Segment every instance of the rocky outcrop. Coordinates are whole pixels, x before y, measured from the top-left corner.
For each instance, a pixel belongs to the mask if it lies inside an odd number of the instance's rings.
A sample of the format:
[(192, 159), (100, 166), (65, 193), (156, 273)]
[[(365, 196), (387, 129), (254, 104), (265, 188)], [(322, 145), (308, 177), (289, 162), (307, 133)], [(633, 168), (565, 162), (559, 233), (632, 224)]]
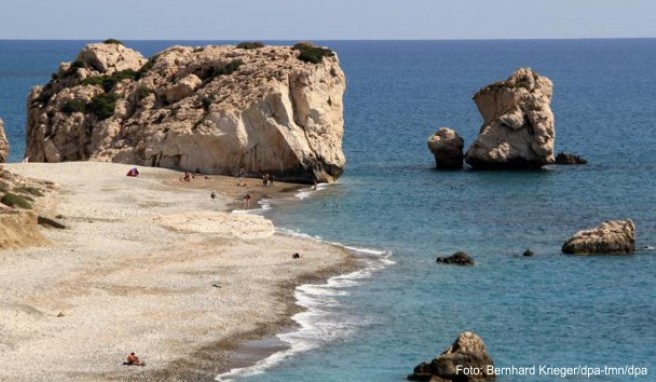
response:
[(468, 149), (465, 158), (466, 162), (475, 169), (524, 169), (539, 168), (544, 165), (554, 162), (554, 142), (555, 136), (554, 117), (550, 107), (552, 96), (552, 83), (548, 78), (541, 76), (530, 69), (522, 68), (513, 73), (506, 81), (498, 82), (485, 87), (478, 91), (473, 98), (484, 121), (478, 137)]
[(435, 157), (436, 163), (436, 167), (439, 169), (461, 169), (463, 165), (464, 154), (463, 156), (464, 140), (454, 130), (444, 127), (439, 129), (436, 133), (429, 137), (427, 144), (429, 149)]
[[(473, 332), (462, 332), (451, 346), (451, 347), (439, 355), (429, 363), (423, 362), (414, 368), (413, 374), (408, 376), (408, 380), (413, 380), (439, 382), (468, 382), (494, 380), (496, 376), (493, 369), (493, 362), (481, 338)], [(469, 372), (463, 372), (464, 368)]]
[(605, 221), (599, 226), (589, 230), (579, 231), (562, 246), (562, 252), (569, 254), (589, 254), (612, 253), (632, 253), (635, 249), (635, 226), (632, 219), (625, 220)]
[(445, 257), (438, 257), (436, 260), (437, 263), (449, 264), (463, 266), (473, 266), (475, 263), (474, 259), (464, 252), (459, 251), (455, 253), (451, 256)]
[(28, 102), (27, 154), (31, 161), (50, 162), (78, 160), (110, 161), (139, 165), (156, 166), (214, 174), (253, 176), (272, 175), (277, 179), (304, 182), (331, 181), (341, 175), (345, 162), (342, 150), (343, 120), (342, 98), (345, 88), (345, 78), (336, 56), (327, 49), (314, 49), (306, 43), (300, 48), (272, 46), (241, 49), (233, 46), (171, 47), (146, 60), (138, 53), (119, 44), (92, 44), (85, 47), (74, 62), (62, 64), (51, 83), (32, 90)]
[(9, 145), (5, 132), (4, 127), (4, 123), (2, 119), (0, 119), (0, 163), (4, 163), (7, 162), (9, 154)]
[(561, 151), (556, 157), (555, 160), (555, 164), (564, 165), (572, 165), (587, 164), (587, 160), (577, 155), (564, 152)]
[(11, 249), (44, 244), (46, 240), (40, 233), (37, 226), (38, 216), (33, 210), (36, 200), (54, 187), (53, 184), (24, 178), (14, 174), (0, 167), (0, 250)]

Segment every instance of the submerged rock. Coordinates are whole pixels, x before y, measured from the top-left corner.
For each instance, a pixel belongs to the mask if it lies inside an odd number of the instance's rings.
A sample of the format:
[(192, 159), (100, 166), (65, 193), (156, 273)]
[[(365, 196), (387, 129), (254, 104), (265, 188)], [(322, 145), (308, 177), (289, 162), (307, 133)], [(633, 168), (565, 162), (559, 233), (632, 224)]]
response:
[[(493, 369), (494, 364), (481, 338), (473, 332), (462, 332), (451, 346), (451, 347), (439, 355), (429, 363), (423, 362), (415, 367), (412, 374), (406, 377), (411, 380), (446, 382), (468, 382), (494, 380), (496, 376)], [(462, 369), (467, 369), (470, 373), (464, 373)]]
[(564, 152), (561, 151), (556, 157), (555, 160), (555, 164), (564, 165), (573, 165), (585, 164), (589, 163), (583, 158), (577, 155)]
[(579, 231), (563, 245), (562, 251), (567, 254), (587, 254), (610, 253), (632, 253), (635, 249), (635, 226), (632, 219), (625, 220), (605, 221), (599, 226), (592, 229)]
[(475, 262), (469, 255), (464, 252), (459, 251), (451, 256), (442, 258), (443, 257), (438, 257), (436, 260), (437, 263), (441, 263), (448, 264), (463, 266), (471, 266), (475, 264)]
[(534, 252), (531, 249), (527, 249), (523, 254), (524, 257), (532, 257), (534, 256)]
[(477, 92), (473, 98), (484, 120), (479, 135), (467, 151), (465, 161), (475, 169), (493, 170), (498, 169), (526, 169), (539, 168), (554, 161), (554, 143), (555, 137), (554, 116), (550, 107), (552, 96), (552, 82), (547, 78), (538, 74), (530, 69), (522, 68), (513, 73), (507, 80), (488, 85)]
[(439, 129), (436, 133), (429, 137), (427, 144), (429, 149), (435, 157), (436, 163), (436, 167), (439, 169), (461, 169), (463, 165), (464, 154), (463, 156), (464, 140), (458, 133), (451, 129), (444, 127)]
[(4, 123), (2, 119), (0, 119), (0, 163), (4, 163), (7, 162), (9, 154), (9, 145), (5, 132), (4, 127)]
[(326, 49), (273, 46), (239, 50), (235, 46), (171, 47), (146, 60), (137, 52), (118, 44), (103, 43), (87, 45), (72, 63), (63, 64), (50, 83), (33, 89), (28, 100), (27, 154), (31, 161), (50, 162), (83, 160), (106, 161), (172, 168), (192, 172), (198, 170), (205, 174), (239, 175), (258, 177), (267, 172), (277, 179), (303, 182), (332, 181), (342, 174), (346, 162), (342, 151), (344, 74), (334, 53)]

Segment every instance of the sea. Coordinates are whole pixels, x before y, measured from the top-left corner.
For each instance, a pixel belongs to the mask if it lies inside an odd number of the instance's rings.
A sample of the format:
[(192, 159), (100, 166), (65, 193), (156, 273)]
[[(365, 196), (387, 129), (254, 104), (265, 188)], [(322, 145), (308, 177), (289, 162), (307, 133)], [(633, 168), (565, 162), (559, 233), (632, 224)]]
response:
[[(344, 99), (346, 171), (336, 184), (299, 190), (294, 202), (267, 202), (260, 213), (272, 219), (281, 232), (345, 246), (363, 261), (363, 270), (329, 279), (326, 284), (300, 286), (295, 297), (307, 310), (295, 317), (299, 326), (277, 336), (288, 347), (249, 367), (218, 376), (217, 381), (268, 381), (401, 382), (419, 362), (429, 360), (448, 348), (461, 331), (472, 331), (481, 336), (497, 367), (507, 368), (497, 381), (656, 381), (656, 39), (600, 39), (596, 40), (413, 41), (317, 41), (337, 51), (348, 82)], [(483, 123), (471, 96), (481, 87), (506, 78), (519, 67), (530, 67), (554, 82), (552, 108), (556, 118), (556, 151), (568, 150), (589, 160), (585, 166), (548, 166), (538, 171), (438, 171), (425, 142), (440, 126), (455, 128), (470, 145)], [(4, 118), (11, 147), (10, 161), (21, 161), (25, 142), (25, 100), (31, 86), (46, 83), (61, 61), (71, 61), (86, 41), (0, 41), (0, 118)], [(627, 256), (571, 256), (560, 253), (562, 244), (576, 231), (597, 225), (604, 220), (633, 218), (637, 231), (637, 252)], [(231, 41), (125, 41), (147, 57), (172, 44), (197, 45), (235, 43)], [(436, 264), (435, 258), (463, 250), (475, 258), (476, 266), (465, 268)], [(537, 368), (534, 376), (519, 376), (512, 368)], [(521, 256), (530, 247), (534, 257)]]

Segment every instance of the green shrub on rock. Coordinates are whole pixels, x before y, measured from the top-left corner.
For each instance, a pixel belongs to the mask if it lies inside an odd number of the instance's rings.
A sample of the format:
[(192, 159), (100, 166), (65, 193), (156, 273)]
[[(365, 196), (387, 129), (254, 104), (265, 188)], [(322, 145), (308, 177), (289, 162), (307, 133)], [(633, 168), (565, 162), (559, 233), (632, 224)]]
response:
[(23, 186), (25, 187), (19, 187), (14, 189), (13, 191), (25, 194), (28, 194), (39, 197), (44, 196), (42, 190), (35, 187), (27, 186)]
[(83, 101), (75, 99), (70, 101), (69, 100), (66, 104), (65, 103), (61, 109), (61, 111), (68, 115), (70, 115), (76, 112), (86, 113), (87, 110), (87, 106)]
[(105, 44), (109, 44), (124, 45), (122, 41), (115, 39), (111, 39), (111, 38), (104, 41), (102, 42)]
[(148, 61), (142, 66), (136, 74), (136, 78), (137, 80), (141, 78), (153, 68), (157, 60), (160, 56), (160, 54), (157, 54), (151, 57), (150, 57)]
[(0, 203), (13, 208), (17, 207), (24, 209), (31, 209), (32, 207), (30, 203), (23, 197), (19, 195), (8, 192), (0, 199)]
[(85, 85), (101, 86), (105, 92), (110, 92), (114, 88), (116, 84), (126, 79), (133, 80), (137, 79), (138, 73), (129, 69), (114, 73), (112, 76), (91, 77), (84, 79), (80, 84)]
[(248, 50), (257, 49), (261, 48), (265, 46), (262, 42), (256, 41), (252, 41), (254, 42), (247, 41), (249, 42), (242, 42), (237, 45), (236, 48)]
[(116, 101), (118, 100), (118, 95), (114, 93), (107, 93), (105, 94), (101, 94), (93, 98), (88, 110), (97, 116), (98, 120), (103, 120), (113, 116), (116, 105)]
[(333, 51), (329, 49), (315, 46), (309, 42), (301, 42), (294, 45), (292, 49), (300, 51), (298, 59), (305, 62), (317, 64), (321, 62), (324, 57), (331, 57), (335, 55)]

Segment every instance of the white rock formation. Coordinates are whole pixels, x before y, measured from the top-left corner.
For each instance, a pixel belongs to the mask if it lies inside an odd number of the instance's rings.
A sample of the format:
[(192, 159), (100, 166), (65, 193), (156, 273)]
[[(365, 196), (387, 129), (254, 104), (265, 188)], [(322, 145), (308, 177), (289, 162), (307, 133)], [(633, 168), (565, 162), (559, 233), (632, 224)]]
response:
[(629, 253), (635, 251), (635, 226), (633, 220), (630, 219), (626, 220), (606, 221), (597, 227), (587, 230), (579, 231), (562, 246), (562, 252), (569, 254), (586, 254), (609, 253)]
[(4, 163), (7, 161), (9, 154), (9, 145), (5, 132), (4, 127), (4, 123), (2, 119), (0, 119), (0, 163)]
[(473, 98), (484, 120), (478, 137), (469, 148), (465, 157), (466, 162), (476, 169), (539, 168), (544, 165), (554, 162), (554, 143), (555, 137), (554, 116), (550, 107), (553, 86), (549, 79), (539, 75), (530, 69), (522, 68), (513, 73), (507, 80), (489, 85), (475, 94)]
[(436, 167), (440, 169), (462, 169), (464, 154), (463, 156), (464, 140), (458, 133), (451, 129), (446, 127), (441, 127), (436, 133), (429, 137), (427, 144), (429, 149), (435, 157), (436, 163)]
[(344, 76), (336, 56), (326, 56), (317, 64), (301, 61), (297, 50), (287, 47), (266, 47), (246, 50), (228, 46), (187, 47), (175, 46), (162, 51), (145, 63), (140, 54), (117, 44), (92, 44), (83, 49), (75, 62), (62, 65), (56, 79), (46, 86), (33, 89), (28, 100), (27, 156), (33, 161), (96, 160), (165, 167), (214, 174), (257, 176), (268, 173), (279, 179), (304, 182), (331, 181), (341, 175), (345, 162), (342, 150)]

